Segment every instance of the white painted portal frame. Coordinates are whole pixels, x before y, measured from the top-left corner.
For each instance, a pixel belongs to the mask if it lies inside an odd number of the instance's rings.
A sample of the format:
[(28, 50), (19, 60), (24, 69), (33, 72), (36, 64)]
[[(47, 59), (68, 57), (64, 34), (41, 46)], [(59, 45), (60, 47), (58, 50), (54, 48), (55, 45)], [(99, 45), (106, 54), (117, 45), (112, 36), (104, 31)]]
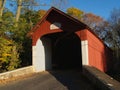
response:
[[(52, 48), (51, 44), (51, 40), (48, 38), (41, 38), (43, 39), (39, 39), (36, 44), (37, 45), (32, 47), (33, 51), (32, 50), (33, 56), (32, 57), (34, 58), (32, 59), (33, 61), (33, 65), (36, 72), (38, 72), (52, 69), (52, 51), (51, 46)], [(81, 48), (82, 52), (81, 50), (82, 56), (82, 65), (88, 65), (89, 64), (88, 57), (88, 42), (86, 39), (85, 41), (81, 41)]]
[(85, 41), (81, 41), (81, 47), (82, 53), (81, 51), (82, 55), (82, 65), (89, 65), (89, 61), (88, 58), (89, 60), (88, 49), (88, 40), (83, 40)]
[(32, 46), (32, 63), (36, 72), (38, 72), (48, 70), (52, 68), (51, 63), (51, 55), (52, 57), (51, 52), (51, 43), (50, 39), (46, 38), (42, 38), (42, 40), (40, 39), (39, 38), (36, 44), (36, 46)]

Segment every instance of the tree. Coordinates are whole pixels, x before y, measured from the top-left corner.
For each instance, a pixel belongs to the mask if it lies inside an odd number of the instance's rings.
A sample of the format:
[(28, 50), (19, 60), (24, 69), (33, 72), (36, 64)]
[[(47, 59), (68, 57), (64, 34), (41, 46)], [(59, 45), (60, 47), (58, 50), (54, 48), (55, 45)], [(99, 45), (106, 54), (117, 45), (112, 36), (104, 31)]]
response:
[(119, 18), (120, 14), (120, 10), (119, 12), (120, 9), (113, 9), (110, 16), (108, 20), (107, 33), (105, 41), (108, 43), (109, 43), (109, 47), (113, 48), (111, 49), (116, 48), (120, 48), (120, 28), (119, 30), (120, 24), (120, 16)]
[(82, 18), (82, 21), (90, 27), (101, 39), (103, 39), (106, 33), (106, 29), (108, 29), (106, 27), (108, 26), (108, 22), (104, 20), (104, 19), (99, 16), (95, 15), (91, 13), (85, 13)]
[(2, 17), (4, 8), (6, 0), (0, 0), (0, 20)]
[(112, 37), (110, 38), (111, 40), (110, 44), (111, 42), (111, 47), (113, 47), (120, 48), (120, 9), (113, 9), (111, 13), (111, 15), (108, 21), (109, 23), (109, 27), (110, 31), (109, 31)]
[(114, 51), (114, 55), (115, 62), (116, 64), (114, 65), (118, 68), (116, 68), (117, 71), (120, 65), (120, 60), (119, 62), (120, 58), (120, 8), (116, 9), (116, 8), (112, 10), (111, 13), (111, 14), (108, 20), (109, 24), (108, 29), (109, 27), (108, 33), (106, 37), (106, 42), (109, 43), (110, 48)]
[(39, 20), (45, 15), (46, 11), (47, 10), (40, 10), (37, 12), (39, 19)]
[(2, 19), (3, 21), (1, 22), (0, 29), (0, 72), (2, 72), (15, 69), (19, 67), (20, 65), (19, 55), (18, 50), (19, 50), (18, 46), (19, 46), (16, 42), (15, 43), (13, 39), (12, 41), (12, 34), (14, 33), (12, 33), (14, 29), (14, 17), (13, 13), (8, 10), (5, 10), (3, 13)]
[(16, 17), (16, 21), (17, 23), (20, 17), (21, 10), (22, 6), (22, 0), (17, 0), (17, 8)]
[(72, 7), (67, 9), (67, 14), (68, 14), (81, 21), (90, 27), (101, 39), (105, 40), (105, 37), (107, 33), (108, 29), (107, 25), (108, 27), (108, 22), (104, 20), (104, 19), (99, 16), (95, 15), (91, 13), (86, 13), (76, 8)]
[[(8, 10), (5, 10), (2, 17), (2, 22), (0, 24), (0, 36), (2, 37), (6, 36), (4, 37), (9, 37), (10, 33), (10, 32), (14, 30), (14, 17), (13, 13)], [(9, 31), (9, 35), (7, 34)]]
[(80, 21), (83, 15), (85, 13), (77, 8), (73, 7), (67, 9), (67, 14), (71, 15), (69, 16), (74, 16), (72, 17), (79, 19)]
[(15, 21), (18, 22), (21, 14), (22, 10), (28, 10), (29, 9), (30, 11), (30, 7), (38, 5), (36, 4), (38, 3), (34, 1), (36, 0), (10, 0), (15, 3), (11, 3), (11, 6), (15, 6), (13, 7), (17, 6), (16, 13)]
[(8, 71), (9, 70), (13, 70), (19, 67), (20, 63), (19, 58), (18, 60), (19, 56), (16, 46), (17, 47), (15, 43), (11, 40), (8, 39), (4, 37), (0, 37), (0, 72)]
[(14, 41), (19, 44), (19, 48), (20, 48), (19, 52), (20, 52), (21, 65), (24, 66), (31, 65), (32, 63), (31, 58), (32, 60), (31, 54), (32, 50), (31, 52), (32, 45), (31, 47), (31, 40), (27, 37), (26, 36), (29, 31), (33, 26), (34, 25), (39, 21), (46, 12), (45, 10), (41, 10), (37, 11), (28, 10), (24, 13), (22, 13), (18, 23), (17, 22), (18, 26), (14, 29), (13, 34), (12, 36)]

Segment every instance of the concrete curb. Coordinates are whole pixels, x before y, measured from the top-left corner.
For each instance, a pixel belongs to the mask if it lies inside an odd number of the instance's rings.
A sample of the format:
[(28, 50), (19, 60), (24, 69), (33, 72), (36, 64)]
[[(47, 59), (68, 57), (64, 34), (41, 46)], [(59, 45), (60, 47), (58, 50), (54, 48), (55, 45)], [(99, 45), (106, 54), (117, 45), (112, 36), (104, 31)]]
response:
[(119, 82), (108, 75), (103, 72), (102, 72), (96, 68), (94, 67), (85, 65), (84, 67), (83, 65), (83, 72), (86, 77), (94, 84), (101, 90), (120, 90), (120, 82)]
[(7, 79), (14, 77), (20, 76), (32, 73), (34, 72), (34, 70), (33, 66), (26, 66), (28, 67), (21, 68), (14, 70), (3, 73), (0, 73), (0, 80)]

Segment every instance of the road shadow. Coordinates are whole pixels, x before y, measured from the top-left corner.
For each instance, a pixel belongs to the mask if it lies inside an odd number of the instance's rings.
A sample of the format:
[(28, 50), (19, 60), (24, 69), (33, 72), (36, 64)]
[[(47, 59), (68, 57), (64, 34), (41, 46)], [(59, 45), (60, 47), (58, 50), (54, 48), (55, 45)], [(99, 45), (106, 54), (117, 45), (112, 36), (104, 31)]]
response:
[(99, 90), (95, 87), (97, 86), (95, 86), (85, 77), (81, 71), (82, 70), (55, 70), (53, 71), (49, 71), (50, 74), (55, 77), (57, 81), (58, 81), (68, 89), (65, 90)]

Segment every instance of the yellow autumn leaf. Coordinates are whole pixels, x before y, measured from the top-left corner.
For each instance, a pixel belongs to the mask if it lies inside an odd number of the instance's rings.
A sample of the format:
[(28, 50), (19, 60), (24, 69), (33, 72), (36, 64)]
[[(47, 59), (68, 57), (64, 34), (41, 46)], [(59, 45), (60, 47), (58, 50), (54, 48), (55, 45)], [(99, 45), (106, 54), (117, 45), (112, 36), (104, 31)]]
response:
[(11, 54), (4, 54), (1, 56), (11, 56)]
[(4, 58), (0, 58), (1, 61), (5, 59)]

